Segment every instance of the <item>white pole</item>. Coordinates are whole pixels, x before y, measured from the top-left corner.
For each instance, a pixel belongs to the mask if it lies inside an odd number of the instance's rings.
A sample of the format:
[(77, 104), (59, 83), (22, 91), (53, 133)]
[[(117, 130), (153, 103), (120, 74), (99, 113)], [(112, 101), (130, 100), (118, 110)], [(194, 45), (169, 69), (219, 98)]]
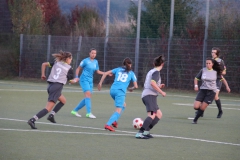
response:
[(205, 27), (204, 41), (203, 48), (203, 60), (202, 67), (206, 66), (205, 65), (205, 63), (207, 52), (207, 46), (208, 32), (209, 18), (209, 0), (206, 0), (206, 12)]
[(21, 61), (22, 63), (22, 57), (23, 43), (23, 34), (20, 34), (20, 50), (19, 63), (19, 77), (23, 76), (22, 75), (22, 68), (21, 70), (22, 66), (20, 65), (22, 65)]
[(174, 15), (174, 7), (175, 3), (174, 5), (175, 1), (173, 0), (171, 0), (171, 8), (170, 23), (170, 29), (169, 33), (168, 46), (168, 54), (167, 69), (167, 88), (169, 85), (169, 69), (170, 59), (170, 55), (171, 43), (173, 35), (173, 31)]
[(102, 70), (106, 71), (106, 60), (107, 50), (107, 46), (109, 34), (109, 21), (110, 7), (110, 0), (108, 0), (107, 3), (106, 19), (106, 33), (104, 47), (104, 69)]
[(142, 0), (138, 0), (138, 10), (137, 25), (137, 34), (136, 38), (135, 51), (135, 66), (134, 71), (137, 78), (138, 78), (138, 71), (139, 55), (139, 47), (140, 33), (140, 29), (141, 13), (141, 4)]

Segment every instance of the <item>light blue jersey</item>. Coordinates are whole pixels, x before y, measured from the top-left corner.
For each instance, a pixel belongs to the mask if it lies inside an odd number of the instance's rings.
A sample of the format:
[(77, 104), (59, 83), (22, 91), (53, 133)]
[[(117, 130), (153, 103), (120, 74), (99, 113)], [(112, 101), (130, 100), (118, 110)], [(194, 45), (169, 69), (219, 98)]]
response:
[(83, 59), (80, 64), (79, 66), (83, 69), (82, 72), (81, 76), (80, 77), (80, 81), (87, 81), (92, 82), (93, 80), (93, 75), (95, 71), (99, 70), (99, 68), (98, 61), (96, 59), (92, 60), (88, 57), (88, 58)]
[(111, 87), (111, 91), (112, 90), (120, 89), (123, 90), (124, 93), (126, 93), (127, 88), (130, 82), (130, 81), (135, 82), (137, 81), (137, 79), (133, 71), (128, 71), (130, 72), (125, 71), (125, 69), (121, 67), (120, 67), (113, 69), (112, 72), (115, 76), (114, 82)]

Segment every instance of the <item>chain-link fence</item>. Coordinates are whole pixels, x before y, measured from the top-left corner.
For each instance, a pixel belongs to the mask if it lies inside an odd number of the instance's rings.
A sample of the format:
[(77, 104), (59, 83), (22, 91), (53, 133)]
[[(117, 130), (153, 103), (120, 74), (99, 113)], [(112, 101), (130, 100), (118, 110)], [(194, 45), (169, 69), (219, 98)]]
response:
[[(133, 61), (133, 67), (134, 69), (135, 49), (135, 39), (129, 38), (109, 38), (106, 51), (104, 54), (104, 38), (74, 37), (52, 36), (41, 36), (23, 35), (21, 39), (20, 54), (19, 76), (24, 77), (39, 78), (41, 74), (41, 64), (44, 62), (53, 60), (51, 54), (59, 51), (60, 50), (68, 51), (72, 52), (74, 59), (73, 57), (72, 65), (75, 70), (81, 60), (89, 56), (89, 51), (92, 47), (97, 49), (97, 56), (96, 58), (99, 62), (100, 70), (109, 70), (122, 65), (122, 60), (126, 57), (130, 57)], [(197, 73), (202, 69), (203, 59), (203, 44), (198, 44), (197, 40), (174, 39), (171, 44), (169, 58), (168, 55), (168, 39), (140, 39), (139, 49), (138, 80), (139, 85), (143, 85), (146, 74), (153, 66), (153, 58), (161, 54), (164, 54), (168, 62), (165, 64), (164, 68), (161, 72), (162, 80), (165, 84), (168, 83), (168, 87), (179, 89), (193, 89), (193, 80)], [(227, 75), (225, 76), (233, 92), (240, 92), (240, 55), (238, 52), (240, 45), (240, 41), (208, 40), (207, 57), (211, 57), (211, 47), (219, 47), (221, 50), (221, 54), (227, 66)], [(99, 75), (95, 75), (95, 83), (97, 83), (100, 79)], [(106, 82), (107, 83), (113, 82), (110, 76)]]
[[(239, 9), (240, 5), (239, 1), (235, 0), (231, 1), (217, 0), (185, 0), (181, 1), (167, 0), (145, 1), (146, 0), (132, 1), (124, 1), (125, 6), (122, 12), (130, 14), (135, 25), (131, 26), (130, 21), (126, 24), (135, 31), (130, 33), (131, 37), (134, 33), (134, 38), (118, 37), (123, 35), (114, 34), (114, 28), (109, 27), (108, 20), (112, 23), (114, 19), (119, 19), (114, 12), (119, 6), (116, 1), (111, 1), (111, 4), (106, 8), (107, 14), (103, 16), (106, 21), (106, 37), (87, 37), (69, 36), (31, 35), (12, 36), (10, 35), (0, 35), (0, 52), (3, 58), (0, 59), (0, 78), (10, 76), (15, 76), (36, 78), (40, 78), (41, 66), (42, 62), (53, 60), (51, 54), (62, 50), (72, 52), (74, 58), (72, 62), (74, 70), (83, 58), (88, 57), (90, 48), (96, 48), (98, 52), (97, 57), (100, 66), (100, 70), (106, 71), (116, 67), (122, 65), (122, 61), (125, 57), (129, 57), (138, 65), (133, 64), (133, 68), (137, 74), (139, 85), (143, 85), (145, 76), (149, 69), (153, 68), (152, 64), (153, 58), (163, 53), (167, 60), (161, 73), (163, 82), (170, 88), (189, 89), (193, 89), (193, 80), (195, 76), (204, 65), (206, 57), (211, 57), (211, 47), (219, 47), (221, 50), (221, 58), (223, 58), (227, 67), (227, 71), (226, 78), (232, 91), (240, 93), (240, 35), (239, 27), (240, 23), (239, 17), (240, 13)], [(112, 77), (107, 77), (106, 83), (112, 82)], [(95, 83), (100, 79), (99, 75), (95, 75)], [(87, 6), (91, 6), (91, 1), (89, 1)]]

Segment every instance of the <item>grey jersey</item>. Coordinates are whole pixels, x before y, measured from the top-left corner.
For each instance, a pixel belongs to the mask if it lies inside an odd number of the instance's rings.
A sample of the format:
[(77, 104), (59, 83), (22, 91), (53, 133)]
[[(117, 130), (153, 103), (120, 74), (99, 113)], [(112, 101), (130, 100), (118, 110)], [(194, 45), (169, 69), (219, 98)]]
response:
[(142, 97), (141, 95), (142, 98), (146, 96), (147, 95), (158, 95), (158, 92), (151, 86), (151, 82), (152, 80), (156, 82), (159, 87), (161, 83), (160, 71), (159, 71), (155, 68), (153, 69), (152, 69), (147, 73), (144, 85), (144, 89), (142, 93)]
[(205, 89), (212, 90), (216, 92), (217, 88), (216, 83), (217, 77), (217, 73), (216, 71), (212, 69), (213, 70), (208, 70), (206, 67), (201, 70), (200, 71), (197, 75), (196, 77), (199, 81), (201, 78), (202, 82), (202, 86), (201, 84), (200, 89)]
[(49, 76), (47, 81), (50, 82), (56, 82), (64, 84), (66, 84), (67, 80), (74, 78), (72, 77), (74, 76), (70, 74), (73, 74), (72, 69), (70, 65), (64, 62), (54, 62), (56, 63), (51, 63), (50, 66), (52, 66), (51, 72)]

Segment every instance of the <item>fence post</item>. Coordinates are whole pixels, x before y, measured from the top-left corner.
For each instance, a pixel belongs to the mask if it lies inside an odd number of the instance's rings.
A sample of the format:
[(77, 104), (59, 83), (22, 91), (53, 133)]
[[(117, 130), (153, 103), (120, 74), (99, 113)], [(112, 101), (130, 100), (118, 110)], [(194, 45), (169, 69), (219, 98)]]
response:
[[(51, 35), (48, 35), (48, 39), (47, 50), (47, 62), (51, 61), (50, 60), (50, 55), (51, 41)], [(47, 67), (47, 73), (49, 73), (49, 67)]]
[(168, 54), (167, 69), (167, 88), (169, 85), (169, 69), (170, 61), (170, 57), (171, 43), (173, 35), (173, 30), (174, 14), (174, 4), (175, 6), (174, 2), (175, 4), (174, 0), (171, 0), (171, 8), (170, 23), (170, 29), (169, 33), (168, 46)]
[(206, 12), (205, 27), (204, 41), (203, 46), (203, 58), (202, 67), (206, 66), (205, 65), (205, 63), (207, 52), (207, 46), (208, 32), (209, 17), (209, 0), (206, 0)]
[(22, 54), (23, 50), (22, 52), (23, 48), (23, 34), (20, 34), (20, 50), (19, 63), (19, 77), (23, 76), (22, 75), (22, 65), (21, 67), (22, 63)]
[(75, 65), (76, 69), (78, 67), (78, 63), (80, 54), (82, 39), (82, 36), (79, 36), (78, 45), (77, 55), (76, 66)]
[(107, 48), (109, 33), (109, 22), (110, 8), (110, 0), (107, 0), (107, 4), (106, 19), (106, 33), (104, 45), (104, 67), (103, 71), (106, 71), (106, 62)]
[(137, 78), (139, 78), (138, 75), (138, 71), (139, 55), (139, 47), (140, 33), (140, 29), (141, 13), (141, 1), (143, 0), (138, 0), (138, 10), (137, 25), (137, 34), (136, 38), (135, 51), (135, 64), (134, 71)]

